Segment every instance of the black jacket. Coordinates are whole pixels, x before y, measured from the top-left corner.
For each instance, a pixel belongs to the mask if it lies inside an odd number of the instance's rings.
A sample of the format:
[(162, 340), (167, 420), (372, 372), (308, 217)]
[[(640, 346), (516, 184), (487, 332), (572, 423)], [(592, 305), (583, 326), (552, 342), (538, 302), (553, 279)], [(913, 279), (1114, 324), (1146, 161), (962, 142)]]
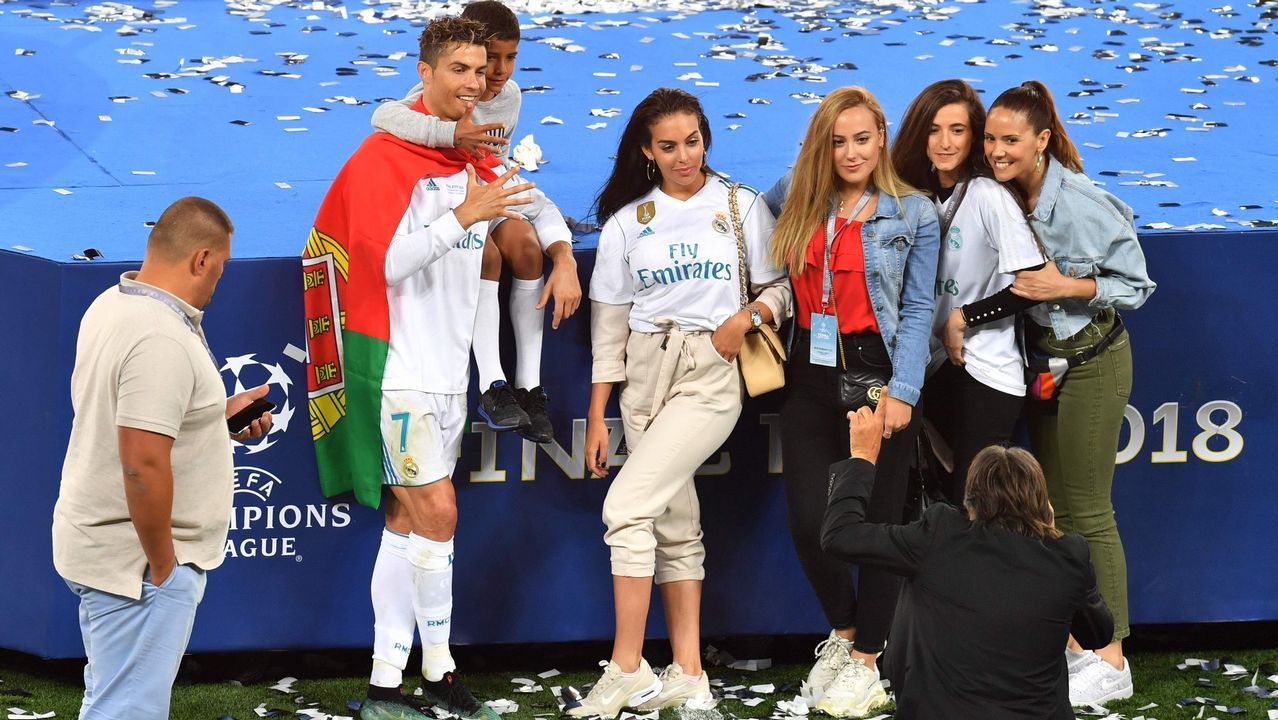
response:
[(1081, 536), (1067, 535), (1055, 540), (1041, 540), (974, 522), (950, 505), (934, 505), (921, 520), (902, 526), (863, 523), (875, 476), (874, 464), (853, 458), (831, 466), (831, 490), (822, 532), (822, 546), (827, 552), (850, 563), (875, 566), (906, 577), (884, 659), (885, 673), (897, 695), (897, 720), (972, 720), (1072, 720), (1064, 649), (1070, 633), (1086, 648), (1101, 648), (1112, 640), (1113, 619), (1098, 591), (1087, 544)]

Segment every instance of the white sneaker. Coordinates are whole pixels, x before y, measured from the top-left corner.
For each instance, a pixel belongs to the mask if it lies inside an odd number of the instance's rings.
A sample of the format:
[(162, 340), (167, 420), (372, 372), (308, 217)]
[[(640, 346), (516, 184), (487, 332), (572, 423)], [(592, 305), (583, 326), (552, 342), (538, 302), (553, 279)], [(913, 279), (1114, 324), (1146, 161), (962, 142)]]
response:
[(1116, 670), (1100, 656), (1093, 653), (1093, 658), (1069, 678), (1069, 694), (1071, 704), (1075, 706), (1100, 705), (1112, 700), (1130, 698), (1134, 692), (1129, 662), (1124, 658), (1123, 670)]
[(869, 669), (861, 659), (850, 659), (827, 687), (822, 698), (816, 705), (816, 709), (835, 717), (846, 718), (859, 718), (867, 716), (874, 710), (888, 704), (888, 697), (881, 683), (878, 671)]
[(1076, 652), (1067, 647), (1065, 651), (1067, 662), (1068, 673), (1071, 677), (1085, 666), (1090, 663), (1090, 660), (1096, 656), (1091, 650), (1084, 650), (1080, 652)]
[(605, 668), (603, 675), (577, 707), (569, 708), (566, 714), (573, 717), (598, 717), (608, 719), (614, 718), (623, 708), (635, 708), (657, 696), (662, 691), (662, 683), (653, 672), (646, 660), (642, 660), (639, 667), (634, 674), (624, 674), (619, 666), (611, 660)]
[(851, 660), (850, 654), (851, 642), (840, 637), (832, 630), (828, 638), (817, 645), (814, 654), (817, 659), (807, 677), (807, 685), (813, 698), (819, 700), (826, 689), (839, 673)]
[(713, 702), (707, 673), (703, 672), (695, 681), (688, 677), (678, 663), (672, 663), (660, 673), (659, 679), (662, 685), (661, 690), (656, 696), (634, 709), (645, 712), (659, 709), (679, 707), (691, 701), (704, 705)]

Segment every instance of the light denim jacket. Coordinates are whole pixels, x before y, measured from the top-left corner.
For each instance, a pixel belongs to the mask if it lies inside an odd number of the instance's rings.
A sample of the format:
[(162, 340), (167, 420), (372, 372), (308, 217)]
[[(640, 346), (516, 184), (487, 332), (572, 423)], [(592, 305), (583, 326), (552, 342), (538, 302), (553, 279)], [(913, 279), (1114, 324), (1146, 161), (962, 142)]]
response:
[(1105, 308), (1134, 309), (1140, 307), (1157, 287), (1148, 276), (1144, 254), (1136, 235), (1132, 210), (1118, 198), (1094, 185), (1085, 175), (1065, 168), (1055, 157), (1048, 156), (1048, 166), (1034, 211), (1027, 218), (1031, 227), (1062, 274), (1071, 277), (1093, 277), (1096, 283), (1096, 296), (1091, 299), (1062, 299), (1041, 303), (1026, 311), (1039, 326), (1050, 327), (1059, 339), (1072, 337), (1085, 327), (1100, 310)]
[[(920, 194), (905, 196), (899, 199), (879, 191), (875, 212), (863, 225), (861, 234), (866, 265), (866, 281), (875, 317), (892, 363), (893, 373), (889, 386), (891, 396), (911, 405), (917, 404), (923, 384), (929, 353), (929, 341), (935, 305), (934, 283), (937, 275), (939, 256), (939, 224), (933, 201)], [(787, 172), (763, 197), (774, 215), (779, 215), (791, 183), (791, 173)]]

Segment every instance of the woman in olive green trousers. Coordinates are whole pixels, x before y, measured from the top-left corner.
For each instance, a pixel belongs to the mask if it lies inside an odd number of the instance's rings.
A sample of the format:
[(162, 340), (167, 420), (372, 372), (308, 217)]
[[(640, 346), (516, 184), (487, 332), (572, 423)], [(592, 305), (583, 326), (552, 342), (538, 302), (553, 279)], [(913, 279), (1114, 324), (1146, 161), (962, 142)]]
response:
[(1059, 357), (1095, 356), (1068, 370), (1052, 400), (1028, 402), (1032, 447), (1044, 470), (1059, 530), (1081, 534), (1088, 542), (1101, 593), (1115, 619), (1114, 641), (1095, 652), (1067, 652), (1071, 703), (1100, 703), (1133, 695), (1130, 667), (1123, 655), (1122, 641), (1129, 633), (1126, 562), (1111, 499), (1118, 440), (1133, 376), (1130, 341), (1116, 311), (1139, 308), (1157, 287), (1147, 274), (1144, 255), (1136, 235), (1131, 208), (1095, 185), (1083, 174), (1081, 156), (1066, 134), (1047, 87), (1031, 80), (1000, 95), (991, 106), (985, 128), (985, 154), (995, 176), (1020, 196), (1030, 226), (1050, 261), (1041, 270), (1019, 273), (1011, 289), (1016, 296), (1039, 303), (1027, 310), (1026, 335), (1042, 352)]

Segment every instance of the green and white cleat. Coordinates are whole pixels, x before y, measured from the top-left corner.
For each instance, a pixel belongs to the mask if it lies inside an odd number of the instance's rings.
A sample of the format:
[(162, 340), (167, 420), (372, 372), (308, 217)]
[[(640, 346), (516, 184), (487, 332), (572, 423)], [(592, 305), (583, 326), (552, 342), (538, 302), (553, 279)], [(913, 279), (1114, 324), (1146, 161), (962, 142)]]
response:
[(437, 720), (432, 716), (426, 715), (404, 701), (371, 700), (367, 698), (361, 703), (359, 715), (360, 720)]

